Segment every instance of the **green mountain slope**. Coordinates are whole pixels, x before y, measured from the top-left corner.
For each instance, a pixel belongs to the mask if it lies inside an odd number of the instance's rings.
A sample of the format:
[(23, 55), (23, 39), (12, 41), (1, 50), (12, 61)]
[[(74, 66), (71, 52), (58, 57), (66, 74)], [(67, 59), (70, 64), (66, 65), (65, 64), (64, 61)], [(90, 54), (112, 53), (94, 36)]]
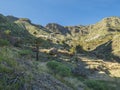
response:
[[(119, 90), (120, 78), (120, 48), (119, 44), (120, 40), (120, 17), (110, 17), (106, 18), (95, 24), (85, 26), (81, 25), (75, 26), (64, 26), (54, 23), (50, 23), (45, 26), (33, 24), (29, 19), (25, 18), (19, 18), (12, 16), (5, 16), (0, 13), (0, 90)], [(38, 56), (38, 60), (36, 59)]]

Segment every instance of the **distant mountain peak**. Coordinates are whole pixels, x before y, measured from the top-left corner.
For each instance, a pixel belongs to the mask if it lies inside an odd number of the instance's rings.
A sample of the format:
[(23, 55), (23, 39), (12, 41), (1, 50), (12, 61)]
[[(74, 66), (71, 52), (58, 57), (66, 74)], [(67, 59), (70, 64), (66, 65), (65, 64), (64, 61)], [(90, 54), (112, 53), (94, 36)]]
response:
[(109, 17), (103, 18), (103, 20), (109, 20), (112, 19), (110, 20), (120, 19), (120, 17), (116, 16), (113, 16)]
[(117, 27), (115, 28), (120, 27), (120, 17), (112, 16), (113, 17), (108, 17), (103, 19), (99, 22), (95, 24), (94, 23), (94, 28), (99, 29), (101, 29), (112, 28)]
[(9, 16), (6, 16), (9, 21), (13, 22), (18, 20), (20, 18), (15, 17), (11, 15), (7, 15)]
[(20, 18), (19, 21), (31, 23), (31, 20), (27, 18)]
[(56, 23), (48, 23), (46, 26), (46, 28), (52, 32), (61, 34), (66, 35), (68, 33), (70, 33), (68, 29), (67, 29), (63, 26)]
[(103, 19), (101, 22), (102, 23), (107, 23), (115, 26), (116, 25), (120, 24), (120, 17), (112, 16), (113, 17), (108, 17)]

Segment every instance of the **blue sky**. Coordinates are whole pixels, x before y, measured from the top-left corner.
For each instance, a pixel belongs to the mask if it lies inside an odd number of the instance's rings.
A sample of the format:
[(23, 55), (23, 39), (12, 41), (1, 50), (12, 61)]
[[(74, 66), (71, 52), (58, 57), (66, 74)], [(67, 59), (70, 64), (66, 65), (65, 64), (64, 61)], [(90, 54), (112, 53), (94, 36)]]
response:
[(46, 25), (46, 24), (51, 22), (58, 23), (62, 25), (84, 25), (93, 24), (99, 21), (103, 18), (111, 16), (120, 16), (120, 0), (1, 0), (0, 3), (0, 13), (4, 14), (5, 15), (12, 15), (18, 17), (24, 17), (28, 18), (34, 23), (40, 24), (42, 25)]

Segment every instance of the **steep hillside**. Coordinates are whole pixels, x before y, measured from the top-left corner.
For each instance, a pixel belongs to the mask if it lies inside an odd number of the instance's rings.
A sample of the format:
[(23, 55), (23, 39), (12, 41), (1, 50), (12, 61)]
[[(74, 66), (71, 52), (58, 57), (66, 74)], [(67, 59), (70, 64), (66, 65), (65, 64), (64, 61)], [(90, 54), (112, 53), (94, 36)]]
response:
[(20, 18), (19, 20), (15, 21), (16, 24), (24, 29), (26, 29), (30, 34), (39, 36), (40, 35), (47, 35), (51, 32), (49, 31), (45, 28), (43, 26), (39, 25), (32, 24), (30, 20), (26, 18)]
[(50, 23), (45, 26), (33, 24), (29, 19), (25, 18), (19, 18), (12, 16), (5, 16), (1, 14), (0, 17), (0, 90), (119, 90), (120, 88), (120, 49), (119, 43), (120, 41), (120, 17), (110, 17), (106, 18), (95, 24), (86, 26), (81, 25), (75, 26), (64, 26), (54, 23)]
[(14, 22), (8, 21), (10, 20), (6, 17), (2, 15), (0, 15), (0, 31), (1, 33), (7, 31), (5, 30), (9, 30), (11, 32), (11, 36), (18, 36), (19, 37), (28, 36), (31, 34), (27, 33), (29, 32), (24, 29), (20, 27), (16, 24)]
[(118, 34), (114, 36), (112, 40), (113, 40), (112, 47), (112, 53), (115, 55), (120, 57), (120, 34)]
[[(118, 39), (120, 32), (120, 18), (118, 17), (108, 17), (110, 18), (106, 18), (99, 22), (93, 25), (85, 26), (87, 29), (85, 30), (88, 30), (88, 34), (85, 35), (80, 37), (79, 36), (75, 36), (80, 38), (77, 38), (76, 43), (76, 45), (80, 45), (85, 51), (93, 51), (98, 47), (102, 45), (103, 45), (102, 47), (104, 47), (104, 43), (110, 42), (112, 41), (111, 47), (111, 51), (108, 51), (110, 52), (116, 56), (119, 57), (119, 55), (118, 54), (120, 49), (119, 48), (119, 39)], [(108, 48), (107, 45), (107, 43), (105, 46), (106, 48), (97, 50), (97, 52), (102, 51), (108, 52), (106, 50)], [(98, 55), (102, 54), (104, 57), (104, 55), (105, 54), (101, 53), (96, 54)], [(75, 42), (75, 38), (73, 38), (74, 43)], [(112, 58), (111, 55), (110, 57)], [(78, 42), (79, 40), (79, 44)]]

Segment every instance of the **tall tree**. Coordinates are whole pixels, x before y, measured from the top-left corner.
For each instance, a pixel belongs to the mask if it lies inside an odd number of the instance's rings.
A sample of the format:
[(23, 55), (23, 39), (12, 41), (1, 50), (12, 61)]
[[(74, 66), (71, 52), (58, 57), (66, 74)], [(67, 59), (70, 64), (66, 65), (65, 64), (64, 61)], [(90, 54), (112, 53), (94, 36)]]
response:
[(36, 59), (38, 62), (39, 58), (39, 47), (43, 42), (44, 41), (41, 37), (37, 37), (35, 40), (35, 45), (36, 51), (35, 49), (36, 53)]

